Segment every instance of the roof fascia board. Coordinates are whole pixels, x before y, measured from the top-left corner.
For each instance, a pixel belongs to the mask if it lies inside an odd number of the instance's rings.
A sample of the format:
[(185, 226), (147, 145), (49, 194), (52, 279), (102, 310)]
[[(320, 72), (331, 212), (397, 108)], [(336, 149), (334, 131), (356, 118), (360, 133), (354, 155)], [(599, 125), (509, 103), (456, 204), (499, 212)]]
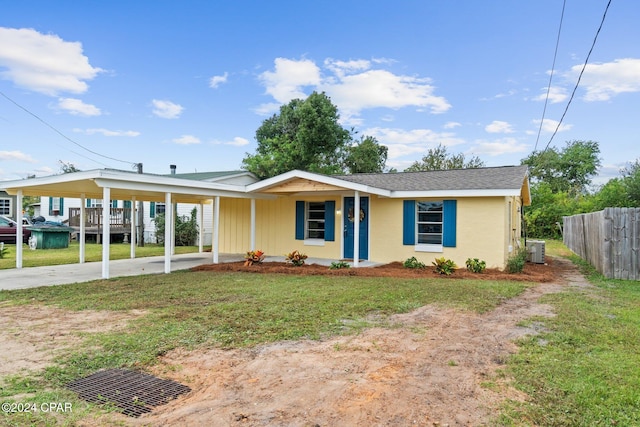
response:
[(425, 191), (393, 191), (390, 197), (407, 199), (412, 198), (442, 198), (465, 197), (492, 197), (515, 196), (519, 196), (521, 193), (521, 189), (484, 189), (480, 190), (447, 190)]
[(359, 184), (344, 180), (320, 174), (297, 170), (293, 170), (277, 176), (260, 181), (256, 183), (247, 185), (247, 191), (251, 193), (258, 192), (287, 182), (294, 179), (305, 179), (344, 188), (350, 190), (390, 197), (391, 191), (365, 185)]

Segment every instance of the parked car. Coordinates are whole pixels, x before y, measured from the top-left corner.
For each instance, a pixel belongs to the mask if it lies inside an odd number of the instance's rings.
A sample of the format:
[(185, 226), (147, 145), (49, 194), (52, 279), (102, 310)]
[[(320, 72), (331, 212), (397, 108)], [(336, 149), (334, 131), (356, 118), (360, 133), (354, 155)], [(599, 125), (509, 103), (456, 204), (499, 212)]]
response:
[[(0, 242), (9, 243), (16, 243), (16, 231), (17, 223), (12, 219), (2, 215), (0, 215)], [(25, 228), (26, 224), (23, 227), (23, 243), (28, 243), (28, 240), (31, 234), (31, 231)], [(24, 219), (23, 222), (24, 225)]]

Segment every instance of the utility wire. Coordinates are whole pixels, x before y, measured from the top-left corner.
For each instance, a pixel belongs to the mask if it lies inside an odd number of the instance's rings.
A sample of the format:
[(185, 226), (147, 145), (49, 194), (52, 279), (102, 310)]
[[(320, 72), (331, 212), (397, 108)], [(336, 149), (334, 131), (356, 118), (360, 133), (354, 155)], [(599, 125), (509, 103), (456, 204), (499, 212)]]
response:
[(558, 50), (563, 22), (563, 20), (566, 4), (566, 0), (564, 0), (561, 14), (557, 37), (553, 60), (545, 100), (542, 116), (535, 144), (534, 151), (535, 153), (540, 137), (544, 122), (547, 106), (548, 104), (553, 75), (555, 71), (555, 66)]
[[(95, 155), (106, 159), (131, 165), (135, 167), (135, 163), (133, 162), (118, 159), (101, 154), (85, 147), (79, 143), (73, 140), (64, 134), (56, 128), (41, 118), (37, 115), (18, 103), (1, 91), (0, 90), (0, 95), (1, 95), (16, 106), (35, 118), (46, 126), (48, 127), (68, 141), (81, 148)], [(84, 158), (104, 166), (107, 167), (109, 166), (96, 160), (76, 152), (70, 149), (70, 151)]]
[(585, 70), (589, 60), (591, 54), (594, 48), (599, 34), (601, 30), (603, 25), (610, 5), (612, 0), (609, 0), (603, 14), (602, 19), (593, 41), (590, 49), (585, 60), (585, 62), (579, 75), (575, 86), (569, 100), (557, 126), (545, 148), (543, 151), (543, 153), (547, 150), (553, 139), (557, 133), (561, 125), (571, 103), (579, 86), (582, 76)]

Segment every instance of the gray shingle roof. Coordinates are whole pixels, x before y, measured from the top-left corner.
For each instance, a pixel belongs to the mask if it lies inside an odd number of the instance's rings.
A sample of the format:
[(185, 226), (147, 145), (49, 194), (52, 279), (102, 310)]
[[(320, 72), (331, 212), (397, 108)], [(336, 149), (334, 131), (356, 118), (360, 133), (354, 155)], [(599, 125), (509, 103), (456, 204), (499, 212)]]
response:
[(442, 170), (438, 171), (387, 173), (357, 174), (333, 176), (336, 178), (355, 183), (393, 191), (427, 191), (450, 190), (480, 190), (503, 189), (520, 189), (527, 174), (527, 166), (509, 166), (467, 169)]

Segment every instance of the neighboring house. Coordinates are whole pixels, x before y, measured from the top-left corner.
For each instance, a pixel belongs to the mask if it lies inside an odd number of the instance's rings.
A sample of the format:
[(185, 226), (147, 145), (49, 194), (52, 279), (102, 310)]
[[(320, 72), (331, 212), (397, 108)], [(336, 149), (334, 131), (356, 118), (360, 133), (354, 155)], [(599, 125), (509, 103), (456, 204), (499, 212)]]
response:
[(9, 195), (5, 190), (0, 190), (0, 214), (11, 218), (15, 220), (18, 220), (17, 214), (18, 210), (16, 201), (16, 197)]
[[(352, 258), (356, 266), (361, 259), (376, 262), (404, 261), (412, 256), (429, 265), (435, 258), (446, 257), (462, 267), (469, 257), (486, 261), (488, 267), (504, 268), (509, 257), (519, 248), (522, 231), (522, 209), (531, 203), (527, 166), (506, 166), (475, 169), (331, 176), (295, 170), (261, 181), (245, 171), (204, 174), (152, 175), (105, 169), (5, 183), (8, 194), (43, 195), (41, 212), (45, 217), (47, 212), (62, 214), (48, 219), (62, 220), (74, 200), (85, 196), (87, 205), (97, 203), (96, 197), (113, 198), (110, 225), (104, 228), (105, 235), (114, 230), (114, 212), (126, 221), (128, 208), (119, 208), (133, 199), (144, 202), (145, 226), (153, 232), (152, 217), (167, 207), (161, 202), (177, 204), (178, 215), (187, 215), (194, 206), (204, 208), (199, 216), (204, 244), (212, 243), (214, 263), (218, 253), (243, 254), (250, 249), (259, 249), (270, 255), (283, 255), (297, 249), (309, 256), (335, 260)], [(170, 257), (165, 249), (165, 271), (170, 272)], [(108, 277), (108, 257), (103, 262), (104, 277)], [(65, 197), (56, 201), (58, 194)]]

